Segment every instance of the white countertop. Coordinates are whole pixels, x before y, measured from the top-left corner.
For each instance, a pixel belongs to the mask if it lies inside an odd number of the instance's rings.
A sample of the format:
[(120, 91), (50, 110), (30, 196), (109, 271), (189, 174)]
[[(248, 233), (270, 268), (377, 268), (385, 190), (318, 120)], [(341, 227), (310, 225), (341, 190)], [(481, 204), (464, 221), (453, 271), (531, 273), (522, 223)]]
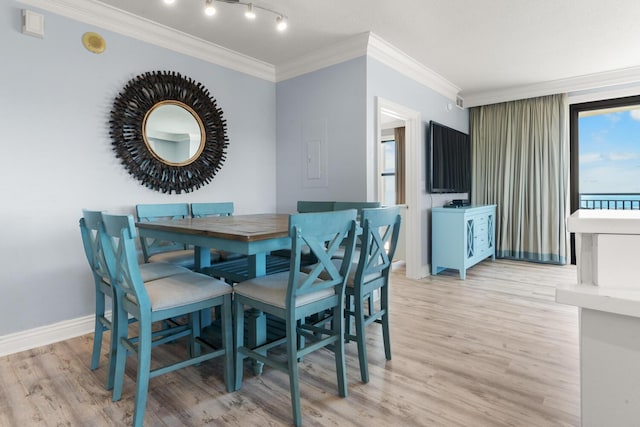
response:
[(635, 254), (640, 245), (640, 210), (578, 210), (568, 218), (567, 225), (570, 232), (576, 233), (577, 276), (576, 282), (558, 286), (556, 290), (556, 302), (595, 310), (636, 317), (640, 317), (640, 263), (635, 261)]
[(580, 209), (575, 212), (568, 218), (567, 225), (568, 231), (580, 233), (621, 234), (640, 234), (640, 210), (614, 210)]
[(595, 285), (579, 284), (564, 284), (556, 287), (556, 302), (579, 307), (634, 317), (640, 317), (640, 290), (632, 288), (603, 288)]

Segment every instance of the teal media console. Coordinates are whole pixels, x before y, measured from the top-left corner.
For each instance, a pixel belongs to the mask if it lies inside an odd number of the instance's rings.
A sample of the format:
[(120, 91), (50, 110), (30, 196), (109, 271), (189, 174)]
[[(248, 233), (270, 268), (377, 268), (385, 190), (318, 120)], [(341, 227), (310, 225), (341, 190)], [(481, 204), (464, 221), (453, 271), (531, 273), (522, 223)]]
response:
[(431, 267), (433, 276), (448, 268), (457, 269), (461, 279), (465, 279), (467, 269), (488, 257), (495, 259), (495, 223), (496, 205), (482, 205), (445, 208), (432, 208), (432, 244), (431, 248), (432, 260)]

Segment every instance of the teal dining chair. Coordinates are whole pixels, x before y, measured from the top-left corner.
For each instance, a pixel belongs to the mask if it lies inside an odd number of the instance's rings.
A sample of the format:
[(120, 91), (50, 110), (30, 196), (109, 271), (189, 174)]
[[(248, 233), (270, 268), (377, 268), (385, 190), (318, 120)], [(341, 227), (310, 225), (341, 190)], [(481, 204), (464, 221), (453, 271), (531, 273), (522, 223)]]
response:
[[(113, 401), (121, 399), (125, 372), (125, 365), (128, 352), (137, 356), (137, 372), (133, 422), (136, 427), (143, 425), (149, 382), (151, 378), (185, 367), (198, 364), (215, 357), (223, 357), (225, 385), (228, 391), (233, 391), (232, 288), (222, 281), (191, 271), (147, 282), (142, 279), (137, 259), (138, 255), (135, 245), (137, 234), (132, 215), (102, 214), (103, 232), (101, 236), (107, 266), (117, 300), (116, 320), (113, 333), (116, 337), (115, 365)], [(187, 358), (169, 365), (151, 369), (151, 351), (153, 346), (174, 341), (182, 337), (188, 337)], [(220, 309), (221, 347), (202, 354), (201, 346), (212, 347), (200, 337), (200, 310)], [(154, 340), (152, 323), (183, 316), (188, 318), (188, 325), (182, 325), (165, 331)], [(138, 337), (128, 338), (128, 329), (120, 326), (125, 324), (128, 316), (138, 320)]]
[[(359, 237), (360, 246), (359, 257), (354, 263), (348, 278), (345, 290), (346, 298), (345, 314), (346, 318), (346, 341), (356, 340), (357, 344), (361, 379), (366, 384), (369, 380), (367, 351), (366, 346), (366, 327), (372, 323), (381, 324), (383, 337), (385, 356), (387, 360), (391, 360), (391, 352), (389, 322), (389, 277), (396, 248), (401, 224), (400, 207), (395, 206), (386, 208), (368, 209), (363, 209), (360, 222), (362, 229), (362, 233)], [(352, 317), (355, 324), (355, 335), (351, 335), (351, 321)], [(379, 301), (377, 305), (374, 296), (375, 291), (379, 291)], [(365, 301), (367, 305), (365, 310)]]
[[(191, 203), (190, 207), (191, 211), (191, 216), (194, 218), (198, 218), (216, 216), (231, 216), (234, 212), (234, 206), (233, 202), (206, 202), (202, 203)], [(238, 253), (221, 250), (219, 250), (212, 248), (212, 261), (213, 263), (216, 257), (221, 261), (226, 261), (243, 258), (245, 257), (245, 255)]]
[[(195, 261), (193, 249), (182, 243), (140, 236), (140, 243), (145, 263), (154, 262), (167, 262), (180, 265), (190, 269), (194, 268)], [(166, 203), (164, 204), (140, 204), (136, 205), (136, 210), (137, 220), (141, 222), (150, 221), (155, 221), (163, 219), (183, 219), (189, 217), (189, 203)], [(217, 261), (214, 254), (212, 262)]]
[(357, 209), (359, 218), (363, 209), (370, 208), (377, 208), (381, 207), (381, 202), (363, 202), (341, 201), (343, 202), (336, 201), (333, 206), (333, 210)]
[[(351, 266), (356, 230), (356, 210), (299, 214), (290, 215), (289, 232), (292, 242), (292, 254), (289, 271), (253, 279), (237, 284), (234, 289), (235, 329), (235, 373), (236, 389), (241, 388), (243, 373), (243, 360), (248, 358), (287, 373), (289, 377), (293, 419), (296, 426), (302, 425), (298, 372), (298, 362), (306, 354), (325, 347), (334, 353), (339, 395), (343, 397), (347, 395), (344, 348), (344, 286)], [(256, 309), (282, 320), (285, 325), (285, 337), (251, 348), (244, 345), (244, 309)], [(301, 256), (304, 245), (320, 260), (308, 274), (301, 271)], [(306, 317), (329, 311), (334, 321), (327, 322), (321, 327), (306, 321)], [(348, 243), (343, 262), (338, 266), (330, 259), (345, 238)], [(287, 355), (284, 363), (281, 357), (272, 357), (271, 350), (285, 345)]]
[(297, 212), (300, 213), (325, 212), (329, 211), (333, 211), (335, 202), (333, 201), (297, 201)]
[[(382, 204), (379, 202), (363, 202), (344, 201), (340, 202), (335, 202), (333, 206), (334, 210), (357, 209), (357, 219), (360, 220), (362, 214), (362, 210), (366, 208), (379, 208)], [(339, 258), (343, 257), (344, 249), (336, 251), (333, 258)], [(359, 241), (356, 241), (356, 247), (354, 256), (357, 258), (359, 255), (359, 248), (360, 244)]]
[[(91, 370), (98, 369), (102, 344), (103, 332), (113, 330), (111, 319), (105, 314), (107, 298), (111, 300), (112, 314), (115, 303), (114, 294), (103, 254), (103, 250), (99, 234), (102, 218), (102, 211), (83, 209), (83, 216), (78, 220), (85, 254), (94, 279), (95, 299), (94, 333), (91, 363)], [(145, 281), (169, 276), (185, 272), (189, 270), (179, 266), (166, 263), (154, 263), (141, 266), (141, 273)], [(112, 375), (107, 376), (107, 389), (111, 389), (113, 382)], [(109, 351), (109, 360), (111, 365), (111, 351)], [(109, 374), (114, 370), (110, 365)], [(113, 340), (110, 349), (114, 349)]]

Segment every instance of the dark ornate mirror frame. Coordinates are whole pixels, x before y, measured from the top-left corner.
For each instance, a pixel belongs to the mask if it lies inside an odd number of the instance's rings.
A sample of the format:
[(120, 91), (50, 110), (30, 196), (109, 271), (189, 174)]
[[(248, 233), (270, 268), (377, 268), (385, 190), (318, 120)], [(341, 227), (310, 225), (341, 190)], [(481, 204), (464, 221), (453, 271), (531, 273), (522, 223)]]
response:
[[(226, 126), (222, 111), (203, 85), (175, 72), (158, 71), (144, 73), (129, 81), (115, 100), (110, 116), (110, 132), (114, 151), (130, 174), (148, 188), (166, 193), (190, 192), (210, 182), (219, 170), (226, 159), (226, 149), (228, 145)], [(144, 127), (145, 116), (156, 104), (166, 101), (177, 101), (190, 107), (200, 120), (204, 129), (205, 141), (201, 152), (197, 158), (185, 165), (174, 165), (163, 161), (153, 154), (145, 142)]]

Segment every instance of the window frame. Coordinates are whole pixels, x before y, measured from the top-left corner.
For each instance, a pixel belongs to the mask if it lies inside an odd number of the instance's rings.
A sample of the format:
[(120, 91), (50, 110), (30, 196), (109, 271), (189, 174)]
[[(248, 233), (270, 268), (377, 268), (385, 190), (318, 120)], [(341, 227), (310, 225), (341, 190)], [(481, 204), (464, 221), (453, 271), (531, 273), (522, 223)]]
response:
[[(640, 105), (640, 95), (631, 96), (570, 104), (569, 109), (569, 121), (570, 163), (570, 213), (572, 214), (579, 209), (580, 205), (579, 178), (579, 171), (580, 167), (579, 156), (579, 114), (582, 112), (605, 109), (636, 105)], [(571, 263), (576, 264), (575, 251), (575, 242), (574, 233), (571, 233)]]

